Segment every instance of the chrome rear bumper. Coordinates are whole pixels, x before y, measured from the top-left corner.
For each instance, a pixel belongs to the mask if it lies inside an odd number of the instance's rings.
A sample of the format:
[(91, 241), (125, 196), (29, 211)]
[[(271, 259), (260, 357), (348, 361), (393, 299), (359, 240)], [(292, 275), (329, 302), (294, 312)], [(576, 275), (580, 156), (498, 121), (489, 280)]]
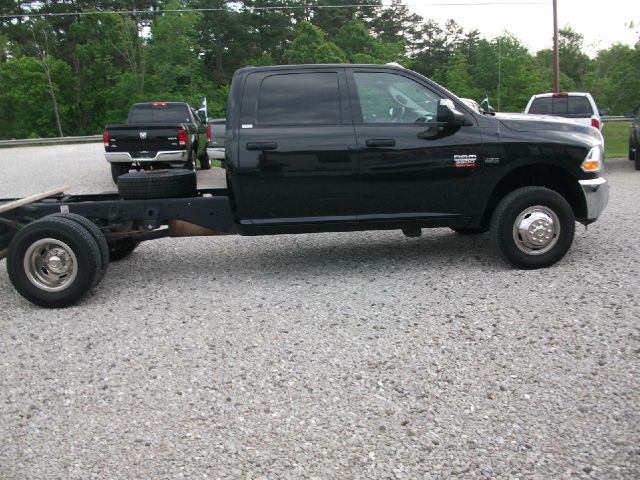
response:
[(188, 158), (188, 154), (187, 150), (181, 150), (179, 151), (158, 151), (154, 157), (132, 157), (129, 152), (105, 152), (105, 158), (110, 163), (136, 163), (140, 164), (160, 162), (170, 163), (173, 162), (178, 162), (182, 163), (186, 162)]

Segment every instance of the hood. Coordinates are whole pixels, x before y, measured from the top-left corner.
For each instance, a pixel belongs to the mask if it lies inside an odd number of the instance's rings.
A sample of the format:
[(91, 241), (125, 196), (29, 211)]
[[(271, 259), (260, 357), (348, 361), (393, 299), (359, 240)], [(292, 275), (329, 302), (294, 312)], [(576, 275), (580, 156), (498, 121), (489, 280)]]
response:
[(530, 114), (508, 113), (497, 113), (495, 116), (503, 126), (511, 130), (519, 132), (537, 132), (542, 131), (567, 132), (585, 134), (597, 140), (602, 141), (602, 137), (598, 129), (585, 125), (573, 120), (561, 117)]

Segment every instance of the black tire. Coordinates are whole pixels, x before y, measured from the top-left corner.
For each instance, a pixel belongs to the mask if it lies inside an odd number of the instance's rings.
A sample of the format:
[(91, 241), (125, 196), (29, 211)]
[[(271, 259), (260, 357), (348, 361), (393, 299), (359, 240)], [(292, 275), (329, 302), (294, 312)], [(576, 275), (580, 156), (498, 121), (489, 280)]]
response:
[[(575, 230), (575, 219), (573, 211), (567, 201), (555, 191), (542, 187), (523, 187), (512, 192), (502, 199), (493, 214), (491, 224), (491, 235), (502, 257), (512, 266), (524, 269), (536, 269), (550, 266), (562, 259), (572, 244)], [(527, 235), (523, 235), (523, 230), (526, 230)], [(522, 230), (515, 226), (520, 225)]]
[(87, 218), (77, 214), (71, 213), (55, 213), (44, 218), (60, 218), (75, 222), (86, 228), (96, 241), (100, 250), (101, 258), (101, 269), (99, 274), (96, 278), (96, 283), (92, 288), (102, 280), (107, 271), (110, 260), (110, 250), (106, 238), (97, 225)]
[(130, 255), (140, 243), (136, 241), (129, 237), (124, 238), (116, 240), (110, 243), (109, 244), (109, 255), (110, 261), (118, 261), (123, 259)]
[(117, 184), (117, 181), (120, 176), (129, 172), (131, 165), (127, 163), (111, 163), (111, 170), (112, 178), (115, 184)]
[(635, 154), (635, 170), (640, 170), (640, 150), (638, 149), (636, 149)]
[(85, 227), (74, 221), (63, 218), (49, 218), (45, 217), (27, 225), (17, 232), (10, 243), (7, 261), (7, 269), (10, 280), (20, 295), (31, 302), (42, 307), (55, 308), (70, 306), (80, 300), (97, 282), (96, 277), (100, 276), (102, 264), (100, 248), (92, 235)]
[(450, 227), (452, 231), (462, 235), (476, 235), (486, 233), (489, 229), (486, 227)]
[(205, 149), (205, 151), (199, 159), (200, 163), (200, 166), (201, 170), (210, 170), (211, 168), (211, 161)]
[(132, 172), (118, 177), (118, 190), (121, 197), (128, 200), (143, 199), (166, 198), (178, 198), (195, 196), (197, 191), (196, 186), (196, 173), (190, 170), (178, 169), (171, 170), (156, 170)]

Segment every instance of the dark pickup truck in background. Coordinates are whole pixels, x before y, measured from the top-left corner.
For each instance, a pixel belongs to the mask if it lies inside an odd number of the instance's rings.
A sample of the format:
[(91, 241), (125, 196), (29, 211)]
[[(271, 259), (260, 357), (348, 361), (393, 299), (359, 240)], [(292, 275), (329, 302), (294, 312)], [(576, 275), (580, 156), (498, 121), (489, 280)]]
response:
[(129, 112), (126, 124), (107, 125), (103, 135), (106, 159), (111, 165), (113, 181), (117, 183), (117, 178), (132, 169), (186, 168), (195, 171), (197, 158), (200, 162), (201, 168), (206, 169), (211, 168), (206, 149), (207, 126), (190, 105), (183, 102), (151, 102), (133, 104)]
[(141, 241), (164, 237), (229, 234), (258, 235), (350, 231), (401, 230), (407, 237), (419, 237), (422, 228), (447, 227), (460, 234), (480, 234), (489, 230), (499, 253), (513, 267), (527, 269), (547, 267), (561, 260), (573, 242), (576, 221), (587, 225), (597, 220), (608, 202), (608, 183), (604, 177), (603, 138), (596, 128), (560, 118), (546, 116), (482, 114), (424, 76), (397, 66), (367, 65), (298, 65), (242, 68), (234, 74), (228, 100), (225, 149), (226, 188), (197, 190), (195, 172), (186, 170), (128, 173), (118, 181), (119, 194), (85, 195), (47, 195), (47, 199), (0, 200), (0, 257), (5, 247), (9, 277), (20, 294), (38, 305), (53, 307), (71, 305), (99, 282), (110, 259), (121, 258)]

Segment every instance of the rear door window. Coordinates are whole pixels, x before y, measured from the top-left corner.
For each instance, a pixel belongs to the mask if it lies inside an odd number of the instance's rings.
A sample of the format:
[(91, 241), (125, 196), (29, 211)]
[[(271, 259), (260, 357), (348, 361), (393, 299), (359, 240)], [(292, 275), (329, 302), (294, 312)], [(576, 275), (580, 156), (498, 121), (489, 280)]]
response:
[(257, 123), (261, 125), (340, 124), (341, 122), (340, 93), (337, 72), (311, 72), (305, 73), (275, 74), (265, 77), (261, 83), (259, 91)]

